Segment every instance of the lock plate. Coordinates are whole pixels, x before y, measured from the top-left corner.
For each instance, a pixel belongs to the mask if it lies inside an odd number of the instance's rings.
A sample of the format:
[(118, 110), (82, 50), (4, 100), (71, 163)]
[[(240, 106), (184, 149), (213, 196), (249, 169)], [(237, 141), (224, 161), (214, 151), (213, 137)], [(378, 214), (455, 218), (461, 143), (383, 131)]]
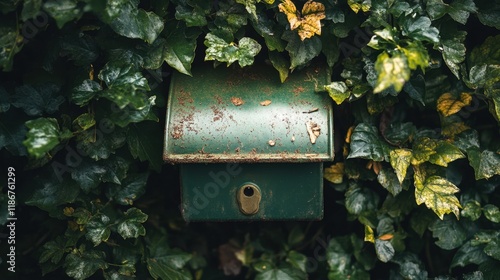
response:
[(249, 183), (245, 183), (239, 190), (237, 194), (237, 199), (240, 210), (243, 214), (248, 215), (252, 215), (257, 213), (259, 209), (259, 205), (261, 200), (261, 193), (259, 188), (255, 184)]

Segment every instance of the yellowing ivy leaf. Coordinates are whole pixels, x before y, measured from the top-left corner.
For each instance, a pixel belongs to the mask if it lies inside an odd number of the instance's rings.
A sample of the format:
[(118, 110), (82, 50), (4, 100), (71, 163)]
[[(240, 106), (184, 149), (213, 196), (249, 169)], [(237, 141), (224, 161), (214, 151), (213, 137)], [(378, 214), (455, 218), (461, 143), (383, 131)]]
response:
[(423, 137), (418, 139), (413, 143), (413, 152), (411, 162), (411, 164), (416, 165), (418, 165), (425, 162), (429, 160), (431, 155), (435, 154), (436, 152), (435, 150), (438, 144), (437, 140), (428, 138), (427, 137)]
[(324, 178), (329, 181), (335, 184), (339, 184), (342, 183), (343, 179), (344, 171), (344, 163), (339, 162), (331, 166), (324, 169)]
[(406, 56), (400, 53), (396, 53), (391, 58), (387, 52), (382, 52), (377, 58), (375, 65), (375, 69), (378, 75), (377, 82), (373, 92), (378, 93), (392, 86), (396, 92), (400, 92), (402, 89), (406, 81), (408, 81), (410, 77), (410, 68), (409, 68)]
[(429, 156), (429, 162), (438, 165), (445, 167), (447, 167), (448, 163), (460, 158), (464, 158), (465, 156), (457, 147), (452, 144), (445, 141), (439, 141), (435, 150), (437, 152)]
[(451, 93), (445, 93), (441, 95), (437, 101), (437, 110), (444, 116), (449, 116), (454, 114), (460, 111), (463, 107), (467, 106), (471, 103), (472, 99), (471, 95), (467, 93), (461, 93), (460, 96), (456, 96)]
[(374, 232), (372, 228), (370, 226), (366, 225), (365, 226), (365, 235), (364, 240), (365, 242), (369, 242), (374, 243), (375, 241)]
[(360, 9), (361, 10), (364, 12), (368, 12), (370, 10), (371, 6), (371, 1), (361, 0), (363, 1), (355, 0), (348, 0), (347, 2), (351, 9), (356, 13), (358, 13)]
[(401, 184), (406, 176), (408, 166), (409, 167), (412, 157), (412, 151), (408, 149), (395, 149), (390, 152), (390, 162), (396, 173), (399, 183), (400, 181)]
[(429, 63), (429, 56), (427, 50), (422, 44), (419, 40), (415, 42), (411, 42), (407, 47), (403, 48), (402, 49), (407, 58), (408, 62), (409, 69), (416, 70), (418, 66), (419, 66), (424, 73), (425, 68), (428, 67)]
[(442, 221), (445, 214), (454, 213), (457, 218), (459, 218), (459, 208), (461, 208), (460, 202), (454, 194), (460, 191), (460, 189), (447, 180), (439, 176), (434, 175), (427, 177), (423, 166), (415, 166), (414, 169), (415, 193), (415, 197), (417, 205), (424, 203), (427, 207), (435, 212)]
[(326, 18), (325, 11), (325, 6), (321, 3), (315, 2), (310, 0), (304, 4), (301, 15), (297, 10), (295, 4), (290, 0), (284, 0), (284, 2), (278, 5), (279, 11), (285, 14), (290, 24), (291, 30), (297, 29), (301, 40), (303, 41), (308, 38), (310, 38), (316, 34), (321, 36), (321, 25), (320, 20)]
[(441, 134), (446, 137), (451, 138), (452, 138), (456, 135), (466, 130), (470, 129), (469, 125), (468, 127), (464, 122), (455, 122), (443, 126), (442, 129)]

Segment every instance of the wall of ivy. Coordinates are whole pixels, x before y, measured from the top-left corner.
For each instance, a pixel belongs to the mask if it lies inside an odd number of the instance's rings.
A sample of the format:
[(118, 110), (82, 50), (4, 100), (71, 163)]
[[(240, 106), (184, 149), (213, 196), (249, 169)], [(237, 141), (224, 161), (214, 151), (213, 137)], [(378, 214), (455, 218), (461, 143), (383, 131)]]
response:
[[(88, 279), (414, 279), (497, 279), (500, 272), (500, 139), (498, 122), (500, 113), (500, 1), (494, 0), (275, 0), (0, 0), (0, 219), (0, 263), (2, 279)], [(329, 94), (335, 103), (336, 160), (325, 167), (325, 216), (322, 222), (185, 223), (180, 216), (178, 167), (161, 163), (164, 117), (169, 80), (173, 71), (190, 75), (191, 69), (206, 62), (219, 67), (246, 67), (256, 62), (266, 62), (276, 69), (276, 80), (286, 81), (288, 74), (312, 63), (326, 63), (333, 73), (331, 85), (318, 85), (320, 94)], [(15, 273), (9, 254), (15, 244)], [(15, 239), (10, 223), (15, 216)]]

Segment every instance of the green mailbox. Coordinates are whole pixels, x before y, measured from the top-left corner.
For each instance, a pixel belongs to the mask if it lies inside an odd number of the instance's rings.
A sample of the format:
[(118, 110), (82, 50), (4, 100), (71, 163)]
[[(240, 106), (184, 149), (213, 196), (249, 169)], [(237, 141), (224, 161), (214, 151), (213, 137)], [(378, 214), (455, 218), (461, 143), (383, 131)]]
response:
[(182, 204), (180, 208), (185, 221), (266, 220), (314, 220), (323, 218), (323, 162), (334, 160), (332, 102), (327, 94), (315, 92), (315, 88), (328, 83), (329, 76), (324, 67), (315, 66), (294, 72), (281, 84), (273, 67), (263, 65), (242, 68), (230, 67), (200, 67), (193, 71), (193, 77), (177, 74), (172, 77), (166, 115), (164, 161), (180, 165)]

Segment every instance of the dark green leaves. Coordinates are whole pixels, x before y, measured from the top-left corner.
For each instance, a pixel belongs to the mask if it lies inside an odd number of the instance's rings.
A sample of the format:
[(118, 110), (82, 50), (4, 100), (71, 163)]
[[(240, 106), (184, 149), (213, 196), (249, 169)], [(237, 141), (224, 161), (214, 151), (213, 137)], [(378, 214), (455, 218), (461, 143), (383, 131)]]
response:
[(81, 14), (80, 10), (77, 6), (77, 0), (50, 0), (45, 2), (43, 6), (44, 10), (48, 12), (50, 16), (54, 18), (56, 21), (58, 28), (62, 28), (66, 23), (72, 20), (79, 18)]
[(124, 239), (131, 238), (136, 238), (139, 236), (144, 236), (146, 233), (146, 231), (142, 224), (147, 220), (148, 216), (140, 210), (136, 208), (129, 208), (124, 214), (124, 216), (118, 224), (117, 227), (117, 231)]
[(111, 233), (110, 225), (111, 227), (111, 221), (109, 217), (103, 214), (96, 214), (86, 225), (86, 238), (90, 241), (96, 246), (100, 244), (103, 241), (107, 241)]
[(62, 216), (62, 210), (57, 210), (57, 206), (74, 202), (80, 191), (79, 187), (72, 179), (65, 179), (64, 181), (60, 181), (54, 176), (49, 179), (38, 180), (37, 186), (39, 187), (26, 202), (27, 205), (35, 206), (47, 212), (53, 216)]
[(101, 269), (105, 269), (109, 266), (105, 261), (105, 253), (102, 251), (95, 251), (93, 250), (87, 251), (83, 249), (76, 250), (66, 256), (65, 263), (64, 267), (67, 275), (74, 278), (78, 280), (85, 279), (93, 275), (97, 270)]
[(159, 123), (147, 122), (149, 123), (142, 123), (135, 125), (131, 125), (128, 134), (127, 141), (130, 152), (133, 157), (142, 161), (148, 161), (152, 169), (159, 171), (161, 169), (162, 161), (161, 154), (162, 156), (162, 136), (163, 130)]
[(58, 95), (59, 87), (55, 85), (51, 84), (47, 84), (35, 87), (28, 85), (23, 85), (15, 89), (15, 94), (12, 98), (12, 106), (23, 109), (26, 114), (30, 116), (40, 116), (44, 113), (51, 114), (57, 111), (59, 107), (64, 101), (64, 97)]
[(57, 145), (59, 144), (60, 140), (61, 133), (56, 119), (50, 118), (39, 118), (26, 122), (26, 126), (27, 126), (29, 130), (26, 136), (27, 138), (23, 143), (26, 147), (29, 153), (34, 157), (39, 158), (43, 156)]
[(169, 250), (161, 247), (154, 250), (158, 253), (151, 257), (147, 259), (147, 263), (149, 272), (154, 279), (173, 280), (188, 280), (193, 279), (189, 272), (183, 268), (192, 257), (190, 254), (185, 253), (178, 250)]
[(379, 196), (369, 188), (359, 186), (356, 184), (351, 184), (345, 195), (345, 202), (346, 208), (349, 213), (357, 215), (363, 214), (365, 212), (376, 209), (378, 205), (379, 201)]
[(320, 54), (322, 47), (322, 43), (320, 39), (316, 36), (306, 40), (302, 41), (296, 32), (291, 31), (287, 31), (283, 33), (282, 39), (288, 42), (286, 49), (290, 55), (291, 63), (290, 69), (292, 70), (296, 68), (304, 65), (314, 58)]
[(116, 203), (123, 205), (132, 205), (134, 201), (138, 199), (144, 192), (148, 177), (149, 173), (143, 173), (139, 174), (129, 175), (126, 179), (122, 181), (120, 185), (114, 185), (110, 188), (108, 192), (108, 196), (116, 201)]
[(208, 33), (205, 38), (204, 46), (207, 46), (205, 60), (215, 60), (221, 62), (226, 62), (228, 66), (237, 60), (241, 67), (247, 66), (252, 64), (256, 55), (260, 52), (261, 48), (260, 44), (256, 41), (248, 37), (244, 37), (239, 40), (237, 44), (233, 42), (228, 43), (223, 39), (212, 33)]
[(456, 21), (462, 24), (466, 24), (468, 17), (471, 12), (476, 12), (476, 7), (473, 0), (460, 0), (454, 1), (449, 4), (443, 2), (443, 0), (429, 0), (427, 2), (426, 9), (432, 20), (440, 18), (446, 14), (448, 14)]
[(163, 21), (159, 16), (152, 12), (146, 12), (145, 10), (138, 8), (139, 0), (125, 0), (118, 3), (107, 3), (104, 13), (105, 20), (116, 33), (129, 38), (139, 38), (149, 43), (153, 43), (163, 29), (164, 25)]
[(353, 131), (351, 138), (350, 151), (348, 158), (359, 158), (370, 159), (376, 161), (389, 161), (389, 147), (380, 136), (376, 127), (362, 123), (357, 126)]
[(103, 88), (96, 81), (90, 80), (89, 80), (88, 79), (83, 81), (81, 85), (75, 87), (72, 91), (72, 101), (76, 104), (82, 106), (86, 104), (99, 92)]
[(404, 20), (402, 27), (402, 34), (409, 37), (417, 40), (426, 41), (434, 43), (439, 43), (439, 30), (435, 27), (431, 26), (431, 20), (426, 17), (417, 17), (413, 18), (409, 17)]
[(187, 37), (185, 33), (185, 29), (182, 24), (178, 24), (175, 26), (171, 25), (167, 25), (167, 34), (165, 44), (163, 47), (163, 59), (171, 66), (175, 69), (184, 74), (191, 75), (191, 64), (194, 60), (197, 43), (196, 42), (197, 36), (193, 36)]
[(429, 230), (433, 231), (433, 237), (438, 239), (435, 243), (440, 247), (446, 250), (451, 250), (456, 248), (461, 247), (467, 236), (466, 230), (462, 226), (456, 219), (446, 216), (445, 220), (437, 220), (429, 226)]
[(18, 30), (15, 23), (11, 24), (3, 24), (3, 22), (0, 22), (0, 70), (7, 71), (11, 71), (14, 55), (20, 51), (22, 47), (22, 41), (23, 39)]

